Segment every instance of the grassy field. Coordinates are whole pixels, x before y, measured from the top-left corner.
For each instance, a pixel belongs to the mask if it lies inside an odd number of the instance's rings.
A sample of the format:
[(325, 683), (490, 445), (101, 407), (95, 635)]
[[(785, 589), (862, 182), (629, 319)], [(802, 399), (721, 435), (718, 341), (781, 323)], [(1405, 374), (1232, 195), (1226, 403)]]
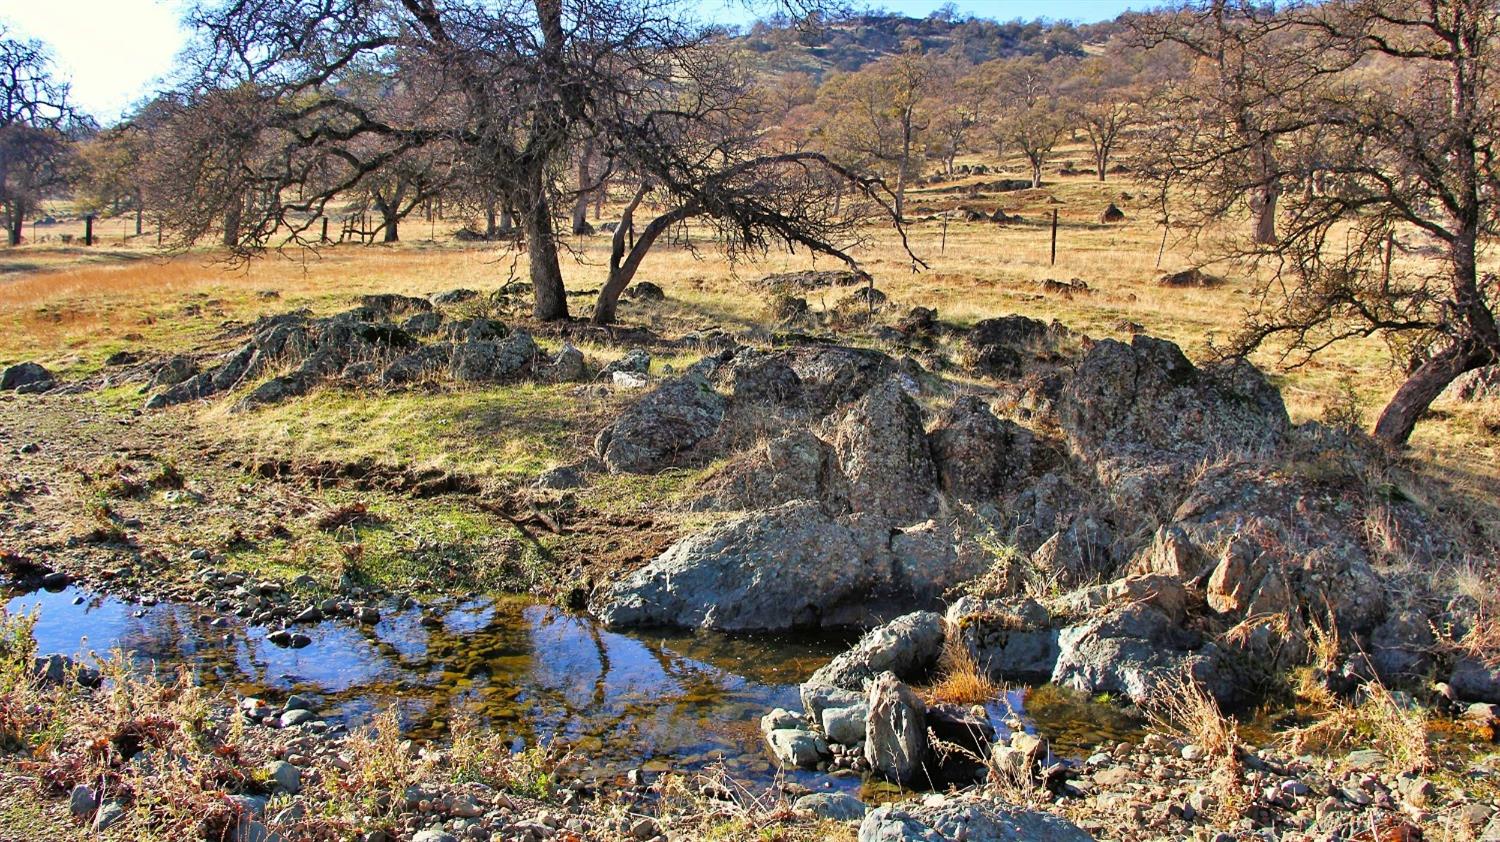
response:
[[(962, 325), (1010, 312), (1059, 321), (1094, 337), (1128, 337), (1133, 323), (1182, 345), (1191, 358), (1201, 359), (1239, 323), (1249, 304), (1249, 280), (1212, 266), (1227, 282), (1213, 288), (1168, 288), (1157, 283), (1161, 274), (1197, 265), (1206, 258), (1172, 235), (1166, 239), (1143, 190), (1128, 181), (1056, 176), (1042, 189), (971, 197), (947, 184), (909, 194), (911, 246), (929, 267), (916, 273), (892, 231), (872, 226), (854, 252), (893, 301), (885, 316), (892, 321), (912, 305), (935, 307), (941, 319)], [(98, 228), (105, 240), (92, 250), (56, 242), (61, 233), (81, 234), (81, 222), (52, 225), (46, 242), (0, 251), (0, 362), (36, 359), (68, 378), (93, 375), (118, 350), (185, 351), (217, 347), (226, 326), (303, 306), (321, 314), (346, 308), (353, 295), (376, 292), (425, 294), (463, 286), (486, 291), (525, 275), (525, 258), (499, 245), (461, 243), (450, 236), (466, 221), (451, 218), (433, 224), (412, 218), (399, 245), (339, 245), (313, 253), (274, 254), (248, 265), (230, 266), (213, 250), (161, 256), (153, 230), (121, 242), (128, 220), (105, 220)], [(418, 397), (326, 393), (223, 423), (230, 434), (264, 452), (355, 454), (502, 476), (535, 475), (582, 442), (570, 415), (608, 408), (582, 405), (564, 388), (538, 386)], [(673, 336), (711, 327), (735, 331), (765, 329), (767, 300), (748, 283), (768, 273), (833, 265), (798, 252), (732, 263), (719, 256), (704, 230), (693, 231), (694, 248), (661, 243), (638, 275), (665, 288), (667, 302), (622, 304), (622, 321)], [(1384, 343), (1374, 339), (1338, 345), (1304, 366), (1284, 370), (1273, 348), (1254, 360), (1272, 372), (1296, 421), (1353, 409), (1368, 423), (1400, 381)], [(1437, 404), (1412, 441), (1415, 462), (1489, 508), (1500, 481), (1500, 411), (1492, 404)], [(593, 290), (602, 283), (608, 236), (570, 238), (563, 265), (571, 290)], [(1007, 226), (921, 218), (959, 206), (1021, 214), (1024, 221)], [(1085, 281), (1088, 294), (1048, 293), (1040, 282), (1047, 278)], [(1124, 223), (1101, 225), (1098, 214), (1112, 201), (1126, 212)], [(813, 310), (832, 308), (844, 290), (810, 295)], [(1059, 218), (1056, 264), (1050, 262), (1050, 214)], [(596, 359), (619, 354), (621, 348), (584, 347)], [(196, 410), (213, 422), (223, 407)], [(571, 298), (575, 311), (592, 299)]]

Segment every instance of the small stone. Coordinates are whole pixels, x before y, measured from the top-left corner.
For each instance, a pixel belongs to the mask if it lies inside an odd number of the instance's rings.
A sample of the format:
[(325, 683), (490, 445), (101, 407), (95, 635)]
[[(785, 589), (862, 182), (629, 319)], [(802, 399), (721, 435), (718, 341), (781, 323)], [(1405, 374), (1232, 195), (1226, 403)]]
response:
[(283, 712), (279, 719), (280, 724), (283, 728), (294, 727), (308, 723), (317, 719), (317, 714), (311, 711), (303, 709), (296, 709)]
[(117, 823), (125, 817), (125, 808), (122, 802), (112, 799), (102, 803), (94, 817), (92, 829), (95, 833), (99, 833)]
[(1183, 746), (1180, 752), (1182, 759), (1192, 762), (1196, 762), (1203, 759), (1206, 754), (1205, 750), (1197, 744), (1190, 743)]
[(283, 707), (283, 711), (304, 710), (313, 710), (316, 706), (315, 700), (308, 696), (303, 694), (292, 694), (287, 699)]
[(855, 821), (863, 818), (867, 810), (866, 805), (854, 796), (840, 792), (833, 793), (818, 793), (806, 795), (799, 798), (792, 804), (795, 810), (809, 812), (816, 816), (836, 821)]
[(294, 795), (301, 791), (301, 772), (296, 766), (285, 761), (273, 761), (266, 766), (269, 779), (277, 789), (288, 794)]
[(84, 819), (93, 813), (98, 807), (98, 797), (92, 788), (84, 784), (80, 784), (73, 787), (69, 795), (69, 805), (71, 813), (75, 818)]

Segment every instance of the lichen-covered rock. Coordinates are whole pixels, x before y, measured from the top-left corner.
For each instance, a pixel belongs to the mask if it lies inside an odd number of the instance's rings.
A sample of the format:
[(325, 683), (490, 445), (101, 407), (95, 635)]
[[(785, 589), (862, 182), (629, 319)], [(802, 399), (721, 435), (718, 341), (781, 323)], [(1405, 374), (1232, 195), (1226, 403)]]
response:
[(795, 426), (784, 433), (741, 454), (707, 480), (695, 504), (696, 508), (707, 510), (749, 510), (773, 507), (789, 500), (805, 499), (819, 501), (830, 514), (838, 514), (848, 510), (848, 487), (832, 448), (803, 427)]
[(675, 455), (691, 448), (717, 431), (724, 415), (725, 400), (712, 389), (703, 375), (691, 373), (680, 378), (667, 381), (627, 410), (612, 424), (599, 433), (595, 441), (595, 450), (612, 473), (647, 473), (662, 467)]
[(1391, 686), (1407, 684), (1423, 679), (1433, 667), (1437, 641), (1430, 618), (1418, 611), (1408, 609), (1394, 613), (1372, 631), (1370, 642), (1370, 654), (1371, 664), (1382, 681)]
[(852, 511), (863, 512), (900, 524), (924, 520), (935, 510), (936, 471), (924, 429), (921, 410), (894, 378), (889, 378), (869, 391), (844, 414), (834, 429), (833, 445), (843, 472), (850, 482), (849, 500)]
[(991, 499), (1023, 478), (1030, 468), (1034, 438), (1030, 432), (1016, 424), (996, 418), (985, 403), (977, 397), (965, 396), (956, 401), (941, 417), (929, 435), (940, 485), (945, 492), (961, 498), (979, 500)]
[(518, 376), (531, 365), (540, 352), (535, 342), (528, 333), (519, 330), (498, 341), (481, 340), (461, 342), (454, 345), (449, 361), (450, 372), (456, 380), (468, 382), (499, 382)]
[(746, 349), (740, 351), (730, 360), (716, 371), (715, 377), (725, 386), (735, 403), (784, 404), (799, 403), (803, 392), (801, 379), (782, 353), (764, 353)]
[(807, 769), (814, 768), (829, 755), (828, 745), (823, 738), (808, 730), (798, 729), (776, 729), (767, 733), (766, 738), (770, 750), (780, 766)]
[(1109, 458), (1127, 458), (1137, 463), (1181, 463), (1229, 453), (1266, 454), (1276, 449), (1283, 441), (1290, 424), (1280, 394), (1254, 366), (1242, 361), (1219, 363), (1201, 369), (1194, 366), (1174, 343), (1138, 334), (1129, 345), (1111, 339), (1096, 342), (1066, 382), (1057, 406), (1058, 420), (1074, 451), (1091, 462)]
[(788, 353), (788, 362), (802, 384), (804, 405), (813, 416), (821, 418), (840, 406), (857, 399), (896, 372), (896, 362), (887, 355), (873, 350), (831, 345), (801, 346)]

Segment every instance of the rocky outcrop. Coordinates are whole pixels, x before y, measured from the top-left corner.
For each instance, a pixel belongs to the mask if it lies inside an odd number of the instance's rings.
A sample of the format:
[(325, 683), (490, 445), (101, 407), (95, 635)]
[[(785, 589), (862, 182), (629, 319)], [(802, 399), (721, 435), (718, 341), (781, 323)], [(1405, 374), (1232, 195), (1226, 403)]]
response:
[(1008, 806), (998, 801), (964, 801), (956, 799), (938, 799), (921, 805), (906, 803), (885, 805), (869, 813), (861, 824), (858, 836), (859, 842), (938, 842), (942, 840), (965, 840), (969, 842), (1091, 842), (1093, 837), (1073, 824), (1057, 816)]
[(830, 345), (809, 345), (786, 352), (786, 360), (803, 384), (803, 404), (812, 417), (821, 418), (840, 406), (857, 399), (896, 372), (896, 363), (890, 357), (877, 351)]
[(1091, 463), (1121, 459), (1144, 464), (1181, 463), (1229, 453), (1267, 454), (1283, 442), (1290, 424), (1280, 394), (1257, 369), (1242, 360), (1219, 363), (1201, 369), (1194, 366), (1174, 343), (1138, 334), (1128, 345), (1114, 340), (1097, 341), (1065, 384), (1057, 405), (1058, 420), (1074, 451)]
[(1473, 370), (1460, 375), (1444, 390), (1441, 397), (1462, 402), (1471, 402), (1500, 397), (1500, 364), (1497, 364)]
[(1034, 439), (1031, 433), (1013, 422), (998, 420), (983, 401), (973, 396), (966, 396), (959, 399), (942, 414), (929, 435), (939, 482), (944, 492), (955, 497), (977, 500), (992, 499), (1001, 492), (1015, 486), (1028, 472), (1031, 464)]
[(926, 437), (921, 410), (891, 377), (870, 390), (845, 413), (834, 428), (833, 445), (843, 472), (849, 481), (849, 500), (851, 509), (897, 523), (909, 523), (925, 519), (935, 510), (936, 471)]
[(929, 746), (924, 704), (909, 687), (888, 671), (878, 676), (870, 683), (867, 700), (868, 718), (866, 726), (864, 756), (871, 769), (893, 782), (905, 786), (919, 781), (928, 757)]
[(677, 454), (691, 448), (717, 431), (724, 416), (725, 402), (701, 374), (691, 373), (682, 377), (667, 381), (634, 405), (597, 435), (594, 449), (612, 473), (647, 473), (661, 468)]
[(1461, 700), (1471, 702), (1479, 702), (1500, 704), (1500, 665), (1488, 663), (1472, 656), (1458, 659), (1449, 678), (1449, 683), (1455, 695)]

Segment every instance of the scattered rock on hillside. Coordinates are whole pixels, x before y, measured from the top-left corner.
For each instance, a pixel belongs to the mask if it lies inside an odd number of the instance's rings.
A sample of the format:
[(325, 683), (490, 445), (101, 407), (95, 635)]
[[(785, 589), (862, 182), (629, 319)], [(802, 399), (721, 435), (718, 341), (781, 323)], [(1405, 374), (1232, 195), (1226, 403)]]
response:
[(1223, 279), (1219, 277), (1208, 273), (1197, 267), (1193, 267), (1179, 272), (1164, 274), (1158, 280), (1158, 284), (1167, 287), (1214, 287), (1223, 283)]
[(768, 275), (754, 282), (756, 286), (772, 289), (801, 289), (806, 290), (833, 287), (851, 286), (868, 282), (868, 277), (863, 274), (848, 270), (809, 270), (794, 272)]
[(653, 282), (642, 281), (634, 284), (625, 290), (625, 296), (634, 300), (656, 302), (663, 301), (666, 297), (662, 288)]
[(53, 376), (46, 368), (34, 362), (23, 362), (5, 368), (0, 374), (0, 391), (16, 391), (20, 393), (33, 393), (46, 391), (52, 388), (55, 382)]
[(1124, 221), (1126, 217), (1125, 213), (1115, 203), (1110, 203), (1101, 213), (1099, 219), (1100, 223), (1105, 224), (1110, 224)]
[(848, 484), (839, 467), (833, 449), (806, 429), (795, 425), (781, 435), (740, 455), (706, 481), (694, 507), (702, 510), (750, 510), (774, 507), (785, 501), (802, 499), (818, 501), (829, 514), (840, 514), (848, 511)]

